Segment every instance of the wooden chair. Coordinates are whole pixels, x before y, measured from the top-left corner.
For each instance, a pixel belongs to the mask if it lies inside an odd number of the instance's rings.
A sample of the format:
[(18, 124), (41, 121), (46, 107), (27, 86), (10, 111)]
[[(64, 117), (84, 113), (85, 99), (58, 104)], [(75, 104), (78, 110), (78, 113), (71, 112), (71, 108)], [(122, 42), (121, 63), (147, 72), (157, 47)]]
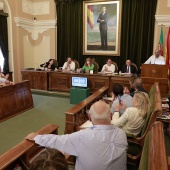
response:
[(149, 96), (151, 104), (151, 107), (149, 112), (147, 115), (146, 119), (144, 123), (144, 125), (139, 136), (135, 137), (133, 137), (129, 135), (127, 135), (128, 139), (128, 144), (127, 159), (128, 164), (136, 165), (138, 166), (140, 159), (144, 142), (146, 135), (150, 129), (152, 125), (156, 120), (156, 119), (162, 112), (162, 106), (160, 92), (159, 88), (159, 84), (157, 82), (153, 84), (150, 90)]
[(93, 68), (94, 73), (98, 73), (99, 68), (99, 64), (96, 62), (94, 58), (92, 59), (92, 63), (94, 66), (94, 70)]
[(117, 63), (112, 61), (112, 63), (115, 67), (115, 72), (118, 72), (118, 67)]
[(80, 68), (79, 63), (77, 60), (72, 60), (75, 64), (75, 70), (76, 70)]
[(138, 68), (136, 64), (132, 62), (131, 65), (132, 65), (136, 68), (136, 72), (138, 72)]
[(168, 170), (167, 162), (166, 157), (166, 153), (164, 139), (163, 125), (161, 122), (157, 121), (152, 125), (151, 130), (147, 133), (144, 144), (143, 148), (140, 162), (139, 166), (139, 170)]
[(55, 67), (58, 68), (58, 61), (55, 59), (53, 59)]

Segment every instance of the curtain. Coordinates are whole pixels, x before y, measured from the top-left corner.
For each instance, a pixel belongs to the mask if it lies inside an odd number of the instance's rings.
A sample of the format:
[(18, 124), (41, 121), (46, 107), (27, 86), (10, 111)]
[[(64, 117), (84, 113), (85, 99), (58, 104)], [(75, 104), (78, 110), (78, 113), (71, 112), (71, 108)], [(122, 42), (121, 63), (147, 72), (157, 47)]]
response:
[(154, 29), (156, 8), (157, 4), (157, 0), (147, 1), (149, 0), (122, 0), (122, 7), (121, 30), (120, 52), (120, 56), (95, 56), (97, 55), (91, 56), (83, 55), (83, 1), (79, 0), (75, 0), (71, 3), (59, 3), (56, 5), (57, 15), (57, 54), (59, 66), (62, 66), (68, 56), (79, 61), (81, 67), (84, 63), (84, 62), (87, 57), (95, 58), (95, 60), (99, 63), (100, 69), (106, 62), (107, 58), (111, 58), (115, 62), (118, 64), (119, 70), (128, 58), (133, 62), (139, 67), (144, 61), (152, 55), (153, 49)]
[(4, 62), (3, 71), (4, 73), (8, 73), (9, 72), (9, 68), (8, 55), (8, 36), (7, 21), (7, 16), (1, 15), (0, 16), (0, 46), (2, 53), (4, 57)]

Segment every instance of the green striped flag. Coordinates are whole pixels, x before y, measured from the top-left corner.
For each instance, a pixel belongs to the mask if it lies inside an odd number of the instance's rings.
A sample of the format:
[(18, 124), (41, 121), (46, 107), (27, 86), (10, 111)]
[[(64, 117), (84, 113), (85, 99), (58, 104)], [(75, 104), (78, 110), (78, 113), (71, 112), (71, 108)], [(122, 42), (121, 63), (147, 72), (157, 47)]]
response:
[(158, 48), (160, 51), (160, 55), (163, 56), (164, 54), (164, 47), (163, 34), (163, 28), (161, 26), (161, 31), (159, 41)]

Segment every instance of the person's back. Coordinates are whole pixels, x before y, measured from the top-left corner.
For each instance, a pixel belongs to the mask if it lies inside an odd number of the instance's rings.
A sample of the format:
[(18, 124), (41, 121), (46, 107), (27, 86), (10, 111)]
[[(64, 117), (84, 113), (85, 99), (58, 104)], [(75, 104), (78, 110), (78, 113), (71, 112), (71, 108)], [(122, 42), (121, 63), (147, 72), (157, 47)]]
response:
[(145, 89), (143, 87), (143, 83), (141, 78), (136, 78), (134, 82), (134, 89), (136, 90), (129, 94), (133, 97), (136, 91), (139, 91), (147, 93)]
[(125, 134), (121, 129), (117, 128), (112, 125), (107, 126), (101, 125), (97, 125), (90, 128), (83, 130), (79, 132), (79, 140), (76, 140), (74, 143), (77, 149), (76, 149), (78, 153), (77, 152), (76, 162), (80, 162), (79, 163), (75, 165), (77, 170), (96, 170), (94, 169), (101, 170), (110, 170), (117, 169), (122, 170), (126, 169), (126, 156), (127, 158), (126, 151), (127, 143)]
[(34, 140), (38, 144), (45, 147), (55, 148), (63, 152), (68, 155), (72, 155), (76, 156), (76, 161), (75, 170), (111, 170), (115, 169), (122, 170), (126, 170), (126, 161), (127, 139), (124, 131), (111, 125), (111, 111), (109, 105), (103, 101), (99, 101), (95, 103), (90, 107), (89, 118), (92, 122), (93, 126), (90, 128), (83, 130), (70, 134), (58, 136), (59, 135), (38, 135), (34, 133), (28, 135), (26, 138), (30, 140)]
[[(118, 97), (119, 96), (121, 96), (121, 101), (123, 101), (125, 103), (126, 107), (127, 108), (132, 106), (132, 97), (128, 94), (123, 94), (123, 86), (121, 84), (115, 83), (113, 87), (113, 93), (112, 93), (114, 100), (111, 107), (112, 115), (115, 111), (114, 106), (119, 102)], [(120, 110), (120, 114), (121, 116), (124, 112), (125, 111), (124, 108), (121, 108)]]

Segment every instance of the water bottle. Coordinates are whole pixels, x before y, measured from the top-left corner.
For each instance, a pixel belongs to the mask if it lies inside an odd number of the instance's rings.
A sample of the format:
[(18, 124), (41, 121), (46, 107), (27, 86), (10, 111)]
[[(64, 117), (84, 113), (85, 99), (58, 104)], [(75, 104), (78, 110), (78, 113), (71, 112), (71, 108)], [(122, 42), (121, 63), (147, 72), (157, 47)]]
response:
[(18, 164), (16, 164), (14, 169), (12, 170), (22, 170), (22, 167)]

